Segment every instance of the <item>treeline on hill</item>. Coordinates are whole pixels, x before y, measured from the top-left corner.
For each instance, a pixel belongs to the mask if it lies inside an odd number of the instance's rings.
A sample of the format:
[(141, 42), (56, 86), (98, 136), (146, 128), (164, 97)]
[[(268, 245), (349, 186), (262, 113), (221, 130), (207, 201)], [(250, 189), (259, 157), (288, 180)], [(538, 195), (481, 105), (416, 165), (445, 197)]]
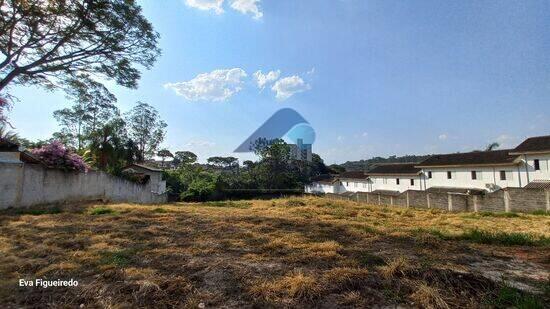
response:
[(255, 162), (248, 160), (243, 162), (242, 166), (238, 164), (238, 159), (233, 157), (212, 157), (207, 160), (208, 164), (199, 164), (195, 162), (197, 158), (194, 154), (187, 152), (176, 153), (174, 159), (179, 164), (175, 169), (165, 170), (165, 177), (169, 191), (169, 195), (172, 200), (195, 201), (268, 197), (297, 194), (303, 192), (303, 187), (312, 177), (332, 172), (325, 165), (318, 154), (313, 154), (311, 162), (292, 159), (290, 146), (280, 139), (276, 139), (267, 144), (258, 142), (253, 147), (255, 153), (260, 159)]
[(429, 155), (412, 155), (398, 156), (394, 155), (387, 158), (379, 157), (374, 157), (370, 159), (365, 160), (353, 161), (348, 161), (344, 163), (339, 165), (341, 167), (345, 169), (345, 171), (366, 171), (371, 168), (376, 164), (385, 163), (395, 163), (418, 162), (423, 161), (429, 157)]

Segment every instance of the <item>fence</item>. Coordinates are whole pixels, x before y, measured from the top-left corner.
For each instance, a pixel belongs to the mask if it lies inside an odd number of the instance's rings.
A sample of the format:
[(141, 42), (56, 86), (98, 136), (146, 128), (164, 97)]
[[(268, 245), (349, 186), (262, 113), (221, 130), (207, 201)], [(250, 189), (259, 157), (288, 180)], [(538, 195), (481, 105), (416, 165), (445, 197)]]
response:
[(104, 200), (118, 202), (149, 203), (161, 203), (167, 201), (166, 193), (162, 194), (152, 193), (149, 184), (142, 185), (98, 171), (90, 171), (86, 173), (65, 172), (53, 169), (49, 169), (37, 164), (7, 163), (0, 163), (0, 209), (11, 207), (27, 207), (36, 205), (83, 201)]
[(550, 190), (546, 189), (505, 188), (495, 192), (478, 195), (471, 195), (465, 194), (409, 190), (399, 194), (391, 195), (380, 193), (370, 193), (362, 192), (342, 194), (337, 194), (327, 193), (326, 196), (333, 199), (349, 200), (376, 205), (423, 208), (449, 210), (447, 211), (478, 212), (484, 211), (493, 212), (526, 212), (543, 211), (550, 212)]

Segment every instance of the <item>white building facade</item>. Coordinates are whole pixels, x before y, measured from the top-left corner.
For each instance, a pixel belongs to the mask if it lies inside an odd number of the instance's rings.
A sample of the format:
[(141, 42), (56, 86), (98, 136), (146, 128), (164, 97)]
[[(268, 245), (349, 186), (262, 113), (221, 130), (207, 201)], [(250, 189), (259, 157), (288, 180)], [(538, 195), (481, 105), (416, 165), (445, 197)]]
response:
[(444, 189), (466, 189), (483, 190), (491, 192), (499, 189), (511, 187), (521, 188), (535, 184), (550, 182), (550, 136), (530, 137), (513, 149), (503, 150), (433, 155), (419, 163), (380, 164), (366, 172), (347, 172), (333, 178), (329, 188), (322, 189), (331, 193), (356, 192), (378, 192), (382, 191), (403, 192), (409, 190), (427, 190), (431, 188)]

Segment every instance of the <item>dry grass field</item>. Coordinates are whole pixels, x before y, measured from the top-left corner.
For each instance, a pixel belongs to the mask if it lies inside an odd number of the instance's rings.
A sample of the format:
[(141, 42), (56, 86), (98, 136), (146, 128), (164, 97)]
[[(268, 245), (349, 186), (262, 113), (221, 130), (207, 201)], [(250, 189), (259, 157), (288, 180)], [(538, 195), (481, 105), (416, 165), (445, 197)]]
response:
[[(186, 307), (193, 308), (224, 307), (228, 308), (267, 307), (322, 308), (392, 306), (435, 308), (482, 307), (506, 307), (535, 308), (544, 307), (549, 303), (550, 241), (550, 215), (448, 213), (437, 211), (382, 207), (311, 197), (258, 201), (215, 202), (196, 204), (181, 203), (158, 206), (143, 206), (124, 204), (90, 204), (20, 211), (12, 210), (0, 212), (0, 303), (2, 308), (37, 307), (125, 308), (130, 307)], [(79, 281), (78, 287), (18, 287), (21, 278), (74, 279)]]

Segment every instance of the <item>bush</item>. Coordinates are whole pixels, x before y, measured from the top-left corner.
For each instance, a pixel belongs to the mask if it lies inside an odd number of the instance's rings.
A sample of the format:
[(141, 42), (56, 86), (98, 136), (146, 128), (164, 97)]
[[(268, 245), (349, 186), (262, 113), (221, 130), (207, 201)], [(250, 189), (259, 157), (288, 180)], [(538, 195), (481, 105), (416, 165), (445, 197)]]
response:
[(86, 172), (89, 168), (89, 167), (80, 156), (72, 152), (64, 146), (61, 142), (57, 141), (53, 141), (52, 143), (45, 145), (40, 148), (32, 150), (32, 154), (36, 156), (45, 164), (49, 167), (54, 168), (58, 168), (63, 170), (70, 171)]

